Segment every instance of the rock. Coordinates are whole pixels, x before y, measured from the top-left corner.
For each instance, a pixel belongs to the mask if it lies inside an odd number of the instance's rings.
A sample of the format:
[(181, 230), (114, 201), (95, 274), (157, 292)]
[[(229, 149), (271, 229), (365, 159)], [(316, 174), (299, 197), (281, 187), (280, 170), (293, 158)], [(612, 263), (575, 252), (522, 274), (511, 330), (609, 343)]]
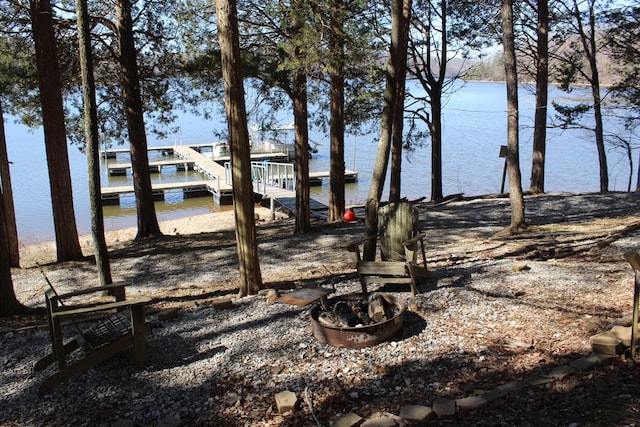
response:
[(617, 336), (610, 332), (604, 332), (590, 337), (590, 342), (592, 349), (595, 353), (603, 354), (604, 355), (613, 356), (624, 353), (626, 347), (623, 343)]
[(542, 377), (534, 375), (532, 375), (527, 377), (523, 380), (525, 381), (532, 386), (537, 386), (544, 385), (550, 383), (554, 381), (552, 378), (546, 377)]
[(527, 271), (531, 269), (526, 263), (516, 263), (512, 265), (512, 271), (516, 272), (519, 271)]
[(480, 395), (485, 401), (490, 402), (501, 398), (507, 395), (508, 393), (509, 392), (505, 390), (496, 389), (489, 391), (488, 391)]
[(567, 376), (568, 375), (574, 372), (574, 368), (570, 366), (566, 365), (562, 365), (555, 368), (551, 370), (548, 376), (556, 380), (561, 380)]
[(367, 420), (360, 425), (360, 427), (395, 427), (397, 424), (394, 418), (387, 416), (380, 416), (376, 417), (372, 417), (371, 419)]
[(451, 416), (455, 415), (456, 411), (456, 404), (454, 400), (450, 399), (443, 398), (439, 398), (434, 401), (433, 406), (433, 411), (440, 417), (444, 417)]
[(601, 358), (594, 353), (593, 352), (590, 356), (577, 359), (571, 362), (569, 365), (579, 371), (584, 371), (588, 370), (593, 369), (601, 363)]
[(275, 396), (276, 406), (279, 414), (283, 414), (289, 411), (294, 410), (298, 402), (297, 396), (292, 392), (287, 390), (277, 393)]
[(513, 381), (501, 385), (497, 387), (499, 390), (503, 390), (508, 392), (520, 390), (525, 388), (529, 386), (528, 382), (522, 381)]
[(424, 423), (428, 421), (434, 417), (435, 413), (431, 407), (420, 405), (407, 405), (401, 408), (399, 416), (404, 419), (408, 421), (420, 423)]
[(632, 326), (626, 326), (616, 325), (609, 331), (614, 335), (626, 346), (629, 347), (631, 346), (632, 332)]
[(215, 310), (220, 310), (229, 309), (234, 307), (234, 304), (232, 300), (228, 298), (222, 298), (212, 301), (212, 305)]
[(273, 289), (268, 289), (267, 293), (266, 294), (266, 304), (271, 305), (275, 303), (279, 297), (277, 290)]
[(467, 397), (458, 399), (457, 398), (455, 402), (457, 407), (463, 409), (476, 409), (483, 406), (489, 402), (482, 396), (469, 396)]
[(351, 412), (338, 416), (331, 424), (332, 427), (352, 427), (358, 425), (362, 422), (362, 419), (363, 418), (352, 412)]

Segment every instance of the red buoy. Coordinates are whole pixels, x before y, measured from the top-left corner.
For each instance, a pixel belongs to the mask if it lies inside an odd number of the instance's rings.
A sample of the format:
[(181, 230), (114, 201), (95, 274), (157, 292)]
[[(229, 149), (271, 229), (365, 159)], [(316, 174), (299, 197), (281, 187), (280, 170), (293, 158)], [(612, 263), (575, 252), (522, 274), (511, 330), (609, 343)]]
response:
[(348, 222), (354, 221), (356, 220), (356, 216), (353, 210), (351, 209), (349, 209), (345, 211), (343, 215), (343, 219)]

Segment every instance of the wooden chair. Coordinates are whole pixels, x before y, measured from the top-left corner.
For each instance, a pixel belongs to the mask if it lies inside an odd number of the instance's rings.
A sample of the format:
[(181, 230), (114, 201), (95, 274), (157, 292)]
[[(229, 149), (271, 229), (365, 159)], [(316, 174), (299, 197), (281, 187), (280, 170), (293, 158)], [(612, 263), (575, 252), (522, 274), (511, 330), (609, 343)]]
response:
[(390, 203), (378, 208), (378, 236), (380, 251), (380, 259), (373, 261), (363, 261), (360, 246), (366, 242), (366, 238), (350, 242), (346, 247), (355, 263), (364, 293), (367, 293), (367, 287), (368, 283), (391, 284), (410, 284), (413, 296), (417, 293), (416, 283), (432, 276), (428, 270), (424, 242), (425, 234), (420, 231), (418, 213), (415, 207), (409, 202), (401, 202), (397, 204)]
[[(148, 297), (126, 300), (125, 295), (125, 284), (117, 284), (101, 287), (96, 287), (75, 292), (59, 295), (49, 283), (45, 290), (45, 297), (52, 351), (35, 363), (34, 370), (43, 370), (53, 362), (57, 362), (58, 371), (44, 381), (38, 388), (39, 394), (50, 391), (55, 385), (76, 374), (84, 371), (133, 345), (135, 350), (135, 364), (137, 369), (144, 369), (147, 358), (145, 337), (151, 333), (150, 324), (145, 321), (146, 305), (152, 300)], [(100, 303), (74, 303), (70, 300), (80, 296), (105, 292), (115, 297), (115, 301)], [(100, 313), (110, 315), (101, 317), (89, 327), (80, 324), (78, 318), (94, 317)], [(75, 329), (75, 336), (65, 343), (63, 334), (63, 322)]]

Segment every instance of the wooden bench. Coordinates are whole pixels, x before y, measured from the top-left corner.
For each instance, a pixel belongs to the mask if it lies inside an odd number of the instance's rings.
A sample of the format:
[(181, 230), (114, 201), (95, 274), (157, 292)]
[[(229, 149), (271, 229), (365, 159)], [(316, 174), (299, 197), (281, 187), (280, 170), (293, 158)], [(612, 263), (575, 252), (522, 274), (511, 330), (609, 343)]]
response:
[[(135, 364), (137, 369), (142, 369), (146, 366), (147, 356), (145, 337), (151, 334), (151, 326), (145, 320), (146, 306), (152, 299), (145, 297), (127, 300), (125, 296), (125, 284), (117, 284), (101, 287), (96, 287), (60, 295), (49, 284), (45, 290), (45, 297), (52, 352), (46, 355), (36, 362), (34, 370), (43, 370), (53, 362), (57, 362), (58, 371), (41, 383), (38, 389), (39, 394), (50, 391), (54, 386), (76, 374), (84, 371), (92, 366), (109, 358), (131, 346), (135, 348)], [(91, 303), (71, 302), (72, 299), (82, 296), (106, 293), (114, 297), (115, 301), (109, 302)], [(64, 343), (63, 326), (73, 326), (75, 332), (74, 337)], [(83, 324), (79, 323), (79, 319), (99, 314), (104, 315), (87, 327)]]

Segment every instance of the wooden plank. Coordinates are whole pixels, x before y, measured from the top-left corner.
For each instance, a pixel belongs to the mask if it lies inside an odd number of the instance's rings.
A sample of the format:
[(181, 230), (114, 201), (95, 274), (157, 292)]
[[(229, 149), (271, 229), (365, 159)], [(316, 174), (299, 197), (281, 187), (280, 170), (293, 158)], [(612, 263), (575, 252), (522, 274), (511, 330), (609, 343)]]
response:
[[(152, 190), (162, 190), (191, 189), (199, 187), (204, 188), (218, 189), (218, 182), (214, 180), (204, 180), (202, 181), (191, 181), (167, 183), (152, 183)], [(134, 188), (132, 184), (131, 185), (119, 186), (102, 187), (100, 192), (104, 195), (134, 193)], [(232, 188), (229, 186), (223, 185), (219, 187), (223, 189)]]
[(362, 282), (363, 280), (366, 284), (370, 284), (374, 283), (382, 285), (386, 284), (413, 285), (411, 278), (407, 277), (396, 277), (374, 276), (364, 276), (360, 278)]
[(364, 275), (377, 275), (400, 276), (408, 276), (408, 274), (405, 263), (401, 262), (369, 262), (365, 261), (358, 264), (357, 269), (359, 274)]
[(88, 306), (84, 306), (80, 308), (74, 308), (66, 309), (63, 307), (59, 307), (57, 311), (51, 314), (53, 318), (58, 318), (75, 315), (108, 310), (144, 304), (151, 302), (151, 297), (139, 297), (139, 298), (122, 301), (113, 302)]
[(417, 227), (417, 212), (411, 203), (405, 202), (398, 203), (390, 203), (381, 207), (378, 212), (378, 231), (380, 238), (380, 247), (383, 260), (405, 261), (404, 257), (405, 253), (403, 243), (412, 237)]

